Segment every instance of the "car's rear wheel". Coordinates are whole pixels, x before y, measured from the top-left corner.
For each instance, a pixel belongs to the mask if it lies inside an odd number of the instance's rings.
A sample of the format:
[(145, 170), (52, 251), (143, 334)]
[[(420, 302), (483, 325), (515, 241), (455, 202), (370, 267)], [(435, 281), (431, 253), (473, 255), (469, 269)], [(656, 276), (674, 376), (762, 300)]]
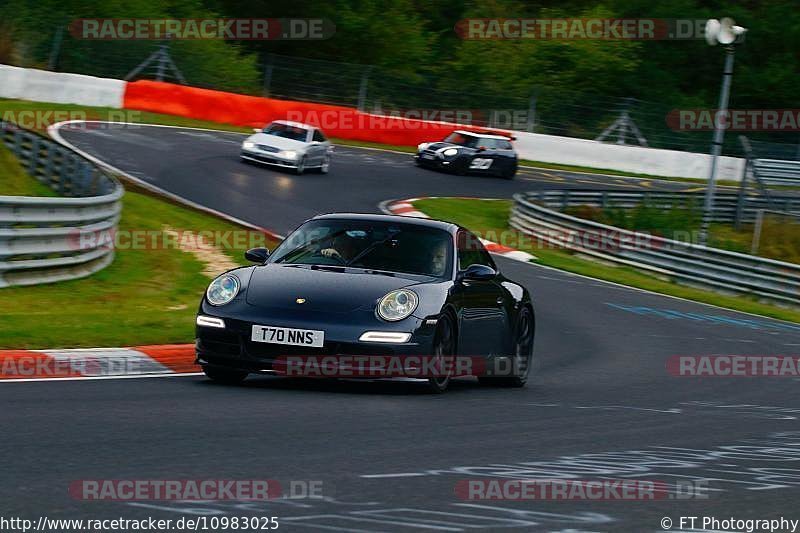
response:
[(518, 164), (514, 163), (508, 167), (501, 175), (504, 179), (511, 180), (513, 180), (517, 171), (517, 165)]
[(452, 359), (455, 353), (456, 344), (455, 329), (454, 323), (450, 315), (445, 314), (439, 319), (434, 340), (433, 355), (436, 360), (438, 370), (436, 376), (428, 378), (428, 387), (429, 391), (437, 394), (445, 392), (451, 379)]
[(203, 366), (203, 371), (208, 378), (215, 382), (231, 385), (241, 383), (247, 376), (249, 372), (212, 366), (205, 365), (207, 366)]
[(295, 171), (296, 174), (299, 175), (303, 174), (305, 170), (306, 161), (306, 157), (304, 155), (298, 162)]
[(515, 334), (514, 353), (512, 357), (512, 371), (513, 375), (509, 377), (483, 377), (478, 379), (482, 384), (509, 387), (523, 387), (526, 385), (532, 364), (533, 351), (535, 328), (534, 318), (532, 312), (526, 306), (519, 313), (515, 330)]

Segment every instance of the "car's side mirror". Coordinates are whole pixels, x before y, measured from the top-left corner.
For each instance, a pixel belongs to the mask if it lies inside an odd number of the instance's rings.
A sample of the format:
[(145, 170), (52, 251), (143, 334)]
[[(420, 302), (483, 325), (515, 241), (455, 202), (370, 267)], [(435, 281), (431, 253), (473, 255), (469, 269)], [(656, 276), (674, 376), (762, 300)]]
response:
[(310, 145), (313, 146), (317, 146), (321, 143), (318, 141), (311, 141)]
[(488, 149), (484, 146), (479, 146), (477, 149), (477, 151), (481, 152), (486, 150)]
[(497, 275), (497, 271), (494, 269), (486, 265), (476, 264), (472, 264), (459, 274), (459, 278), (463, 280), (468, 280), (477, 281), (494, 279)]
[(256, 263), (265, 263), (270, 254), (269, 249), (265, 248), (253, 248), (245, 251), (245, 258), (249, 261)]
[(253, 128), (253, 133), (260, 133), (263, 131), (259, 128)]

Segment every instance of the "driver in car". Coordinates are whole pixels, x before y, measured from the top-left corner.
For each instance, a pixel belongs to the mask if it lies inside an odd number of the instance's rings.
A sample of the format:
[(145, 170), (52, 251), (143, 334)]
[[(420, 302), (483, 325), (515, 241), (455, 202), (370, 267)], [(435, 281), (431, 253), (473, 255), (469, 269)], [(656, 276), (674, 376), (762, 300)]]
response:
[(355, 244), (355, 239), (345, 233), (335, 238), (331, 246), (320, 251), (321, 255), (328, 258), (336, 258), (345, 264), (357, 254), (357, 248)]

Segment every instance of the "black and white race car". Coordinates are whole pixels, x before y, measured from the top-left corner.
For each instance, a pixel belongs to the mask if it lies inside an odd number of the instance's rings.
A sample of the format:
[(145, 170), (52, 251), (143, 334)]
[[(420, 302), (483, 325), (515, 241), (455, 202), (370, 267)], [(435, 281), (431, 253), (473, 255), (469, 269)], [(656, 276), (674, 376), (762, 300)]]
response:
[(498, 176), (512, 180), (516, 173), (518, 164), (518, 156), (511, 143), (513, 138), (507, 136), (473, 132), (462, 130), (456, 130), (440, 142), (421, 143), (415, 156), (415, 161), (418, 166), (450, 171), (458, 174), (473, 173), (486, 174)]

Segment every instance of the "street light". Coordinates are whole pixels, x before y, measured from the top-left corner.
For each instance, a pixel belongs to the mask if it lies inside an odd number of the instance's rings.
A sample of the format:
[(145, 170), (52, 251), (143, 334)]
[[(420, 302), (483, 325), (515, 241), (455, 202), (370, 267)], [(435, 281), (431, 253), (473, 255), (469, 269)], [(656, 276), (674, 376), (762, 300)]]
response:
[(724, 45), (726, 50), (726, 56), (718, 108), (715, 118), (715, 128), (711, 153), (711, 167), (704, 200), (703, 217), (700, 235), (700, 244), (705, 245), (707, 241), (709, 225), (713, 215), (713, 205), (718, 162), (724, 136), (724, 126), (720, 123), (727, 113), (730, 88), (733, 73), (734, 55), (734, 45), (742, 40), (744, 35), (747, 30), (741, 26), (737, 26), (732, 19), (726, 17), (721, 20), (709, 19), (705, 27), (705, 37), (708, 44), (712, 46), (719, 44)]

